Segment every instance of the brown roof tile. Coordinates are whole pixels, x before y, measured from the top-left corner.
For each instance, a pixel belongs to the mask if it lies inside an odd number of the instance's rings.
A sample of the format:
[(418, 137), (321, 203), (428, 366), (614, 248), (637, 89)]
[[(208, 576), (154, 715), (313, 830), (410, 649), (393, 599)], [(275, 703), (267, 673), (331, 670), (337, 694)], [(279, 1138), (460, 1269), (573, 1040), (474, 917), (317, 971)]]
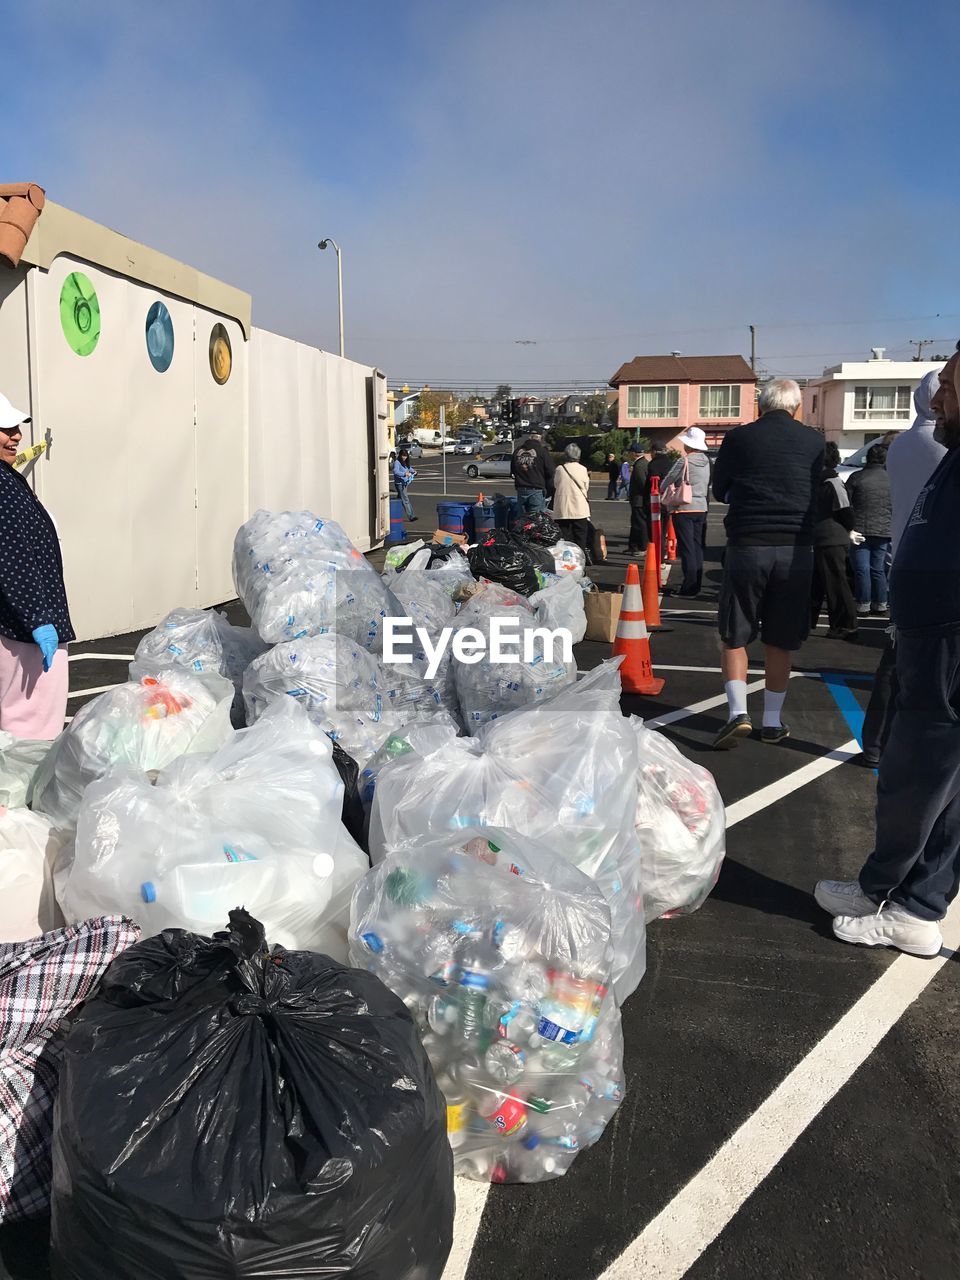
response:
[(705, 356), (639, 356), (624, 364), (610, 379), (610, 385), (617, 386), (621, 383), (737, 382), (756, 382), (757, 378), (744, 358), (739, 355)]

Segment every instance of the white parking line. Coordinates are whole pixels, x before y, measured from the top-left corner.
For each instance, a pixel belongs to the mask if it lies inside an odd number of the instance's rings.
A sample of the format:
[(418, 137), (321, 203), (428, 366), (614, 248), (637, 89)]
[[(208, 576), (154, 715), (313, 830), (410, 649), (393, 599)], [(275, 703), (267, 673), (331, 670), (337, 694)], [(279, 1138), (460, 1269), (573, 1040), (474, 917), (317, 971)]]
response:
[(937, 959), (924, 961), (903, 955), (894, 962), (690, 1181), (601, 1275), (600, 1280), (680, 1280), (831, 1100), (864, 1062), (960, 947), (960, 912), (944, 923), (945, 948)]
[(89, 696), (106, 692), (126, 682), (121, 681), (108, 685), (88, 688), (78, 689), (71, 691), (67, 694), (68, 699), (85, 696)]
[(130, 662), (134, 660), (134, 654), (121, 654), (91, 652), (83, 653), (69, 654), (69, 662), (92, 661), (119, 661)]
[[(657, 728), (680, 721), (689, 717), (725, 704), (727, 701), (725, 692), (689, 706), (652, 718), (645, 722), (648, 728)], [(764, 688), (765, 680), (763, 678), (746, 685), (746, 693), (750, 694)]]
[(726, 810), (726, 825), (728, 829), (810, 782), (860, 754), (861, 749), (856, 739), (852, 739), (841, 746), (814, 760), (797, 770), (729, 806)]

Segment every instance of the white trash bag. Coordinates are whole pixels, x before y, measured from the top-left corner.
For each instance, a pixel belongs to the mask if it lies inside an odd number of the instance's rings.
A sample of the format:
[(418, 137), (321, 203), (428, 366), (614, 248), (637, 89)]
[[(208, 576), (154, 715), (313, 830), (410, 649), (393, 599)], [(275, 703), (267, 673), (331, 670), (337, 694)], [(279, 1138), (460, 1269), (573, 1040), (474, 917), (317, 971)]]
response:
[(570, 631), (573, 644), (583, 640), (586, 630), (586, 615), (582, 589), (580, 583), (573, 574), (567, 573), (560, 576), (530, 597), (530, 603), (536, 607), (537, 624), (552, 629), (564, 628)]
[(388, 692), (392, 686), (381, 663), (347, 636), (331, 634), (304, 638), (276, 646), (251, 663), (243, 681), (248, 723), (254, 723), (271, 702), (289, 697), (300, 702), (310, 719), (351, 755), (361, 768), (391, 733), (402, 725)]
[(0, 731), (0, 805), (10, 809), (24, 807), (28, 802), (37, 770), (51, 748), (52, 743), (48, 740), (34, 740), (18, 738), (8, 732)]
[(271, 939), (290, 949), (321, 951), (344, 963), (350, 898), (356, 881), (369, 868), (368, 860), (341, 823), (343, 788), (329, 739), (292, 700), (271, 705), (253, 727), (239, 731), (213, 754), (184, 757), (159, 774), (153, 786), (143, 774), (117, 768), (87, 789), (79, 815), (75, 844), (63, 852), (54, 871), (58, 901), (68, 922), (82, 920), (97, 908), (139, 921), (145, 935), (176, 927), (206, 935), (222, 928), (231, 910), (242, 905), (262, 921)]
[(191, 673), (181, 667), (170, 667), (107, 691), (84, 705), (54, 743), (38, 770), (34, 782), (32, 806), (52, 818), (57, 825), (74, 826), (85, 788), (115, 766), (124, 765), (144, 774), (163, 769), (183, 754), (213, 750), (227, 740), (233, 732), (229, 718), (235, 689), (227, 679), (213, 672)]
[(354, 896), (350, 934), (350, 961), (375, 973), (402, 999), (419, 1024), (424, 1045), (447, 1101), (448, 1131), (457, 1173), (482, 1181), (539, 1182), (564, 1174), (578, 1153), (597, 1141), (623, 1096), (621, 1019), (610, 989), (611, 956), (609, 908), (595, 883), (540, 842), (489, 827), (451, 832), (391, 856), (361, 880)]
[(61, 839), (53, 829), (50, 820), (25, 808), (0, 809), (0, 943), (24, 941), (61, 927), (63, 923), (53, 894), (52, 869), (61, 847)]
[(253, 628), (233, 626), (225, 615), (213, 610), (179, 608), (172, 611), (139, 642), (131, 669), (131, 679), (171, 666), (181, 666), (198, 673), (212, 671), (226, 677), (239, 689), (242, 685), (243, 674), (249, 664), (267, 648)]
[(725, 853), (725, 808), (711, 772), (687, 759), (672, 742), (661, 733), (647, 728), (634, 716), (629, 722), (636, 736), (638, 755), (638, 795), (636, 823), (642, 866), (644, 900), (647, 921), (695, 911), (703, 904), (716, 882)]
[(548, 548), (549, 552), (554, 557), (557, 573), (570, 575), (578, 580), (583, 577), (586, 567), (586, 557), (584, 552), (578, 544), (566, 540), (562, 540)]
[(462, 827), (501, 827), (538, 840), (597, 881), (610, 907), (614, 950), (613, 978), (620, 1002), (636, 988), (645, 969), (645, 928), (640, 859), (635, 825), (637, 802), (637, 750), (633, 732), (620, 711), (619, 661), (605, 663), (549, 701), (543, 701), (482, 726), (476, 738), (460, 738), (437, 729), (412, 731), (402, 737), (411, 750), (383, 764), (376, 779), (370, 823), (370, 851), (375, 864), (392, 852), (415, 850), (422, 841)]
[(337, 523), (306, 512), (268, 513), (260, 510), (236, 533), (233, 568), (235, 585), (257, 632), (271, 645), (334, 632), (348, 636), (371, 653), (381, 653), (383, 618), (403, 612), (385, 584)]

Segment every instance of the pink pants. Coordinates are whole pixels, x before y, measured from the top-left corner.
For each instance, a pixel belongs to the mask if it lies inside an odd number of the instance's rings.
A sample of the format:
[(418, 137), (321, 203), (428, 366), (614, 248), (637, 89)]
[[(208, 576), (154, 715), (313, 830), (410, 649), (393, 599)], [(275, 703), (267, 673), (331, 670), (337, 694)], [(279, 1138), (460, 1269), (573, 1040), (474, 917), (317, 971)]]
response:
[(44, 673), (42, 654), (37, 644), (18, 642), (0, 635), (0, 729), (22, 738), (38, 740), (52, 740), (63, 730), (66, 711), (69, 676), (67, 647), (59, 646), (50, 670)]

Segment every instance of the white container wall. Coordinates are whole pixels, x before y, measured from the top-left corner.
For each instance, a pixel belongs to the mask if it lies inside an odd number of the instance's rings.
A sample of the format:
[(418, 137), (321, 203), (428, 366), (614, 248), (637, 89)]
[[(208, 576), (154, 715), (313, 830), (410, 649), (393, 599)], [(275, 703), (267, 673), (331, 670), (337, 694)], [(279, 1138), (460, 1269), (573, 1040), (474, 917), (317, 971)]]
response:
[[(361, 549), (370, 549), (385, 537), (389, 520), (388, 440), (382, 378), (375, 370), (254, 328), (248, 341), (240, 322), (192, 301), (66, 253), (58, 253), (45, 269), (35, 266), (0, 275), (0, 391), (33, 415), (34, 423), (24, 445), (49, 437), (49, 452), (24, 470), (56, 521), (60, 534), (72, 617), (79, 639), (105, 636), (151, 626), (177, 605), (204, 607), (232, 599), (231, 554), (235, 530), (256, 508), (310, 508), (340, 521)], [(60, 312), (61, 287), (73, 271), (82, 271), (96, 290), (102, 328), (92, 353), (78, 355), (64, 336)], [(163, 373), (153, 367), (146, 346), (146, 316), (156, 301), (168, 308), (174, 336), (173, 358)], [(233, 357), (229, 378), (220, 385), (211, 373), (210, 334), (217, 323), (226, 331)]]

